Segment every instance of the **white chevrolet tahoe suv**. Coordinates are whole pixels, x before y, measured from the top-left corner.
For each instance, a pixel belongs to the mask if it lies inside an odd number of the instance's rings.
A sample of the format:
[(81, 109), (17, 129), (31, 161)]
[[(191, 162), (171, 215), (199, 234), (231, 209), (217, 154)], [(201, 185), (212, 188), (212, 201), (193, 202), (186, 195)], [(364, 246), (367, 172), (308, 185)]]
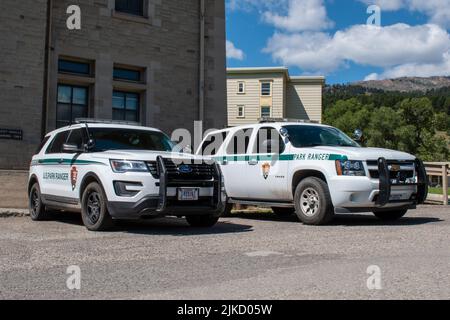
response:
[(47, 135), (31, 162), (28, 187), (30, 212), (32, 220), (41, 220), (49, 218), (49, 210), (54, 209), (70, 211), (81, 211), (83, 222), (88, 229), (94, 231), (104, 230), (110, 227), (114, 219), (131, 219), (166, 216), (185, 217), (190, 225), (198, 227), (210, 227), (216, 223), (224, 208), (224, 195), (222, 179), (219, 166), (215, 163), (201, 158), (172, 151), (174, 145), (164, 133), (156, 129), (112, 123), (108, 124), (84, 122), (53, 131)]
[(395, 220), (404, 216), (408, 210), (425, 201), (428, 190), (427, 178), (422, 162), (414, 156), (403, 152), (373, 148), (363, 148), (338, 129), (323, 125), (290, 121), (265, 120), (258, 124), (237, 127), (208, 133), (197, 151), (197, 155), (211, 156), (220, 164), (224, 179), (227, 196), (227, 212), (233, 204), (255, 205), (271, 207), (275, 213), (282, 215), (296, 213), (302, 223), (316, 225), (325, 224), (331, 221), (335, 213), (372, 212), (379, 218), (385, 220)]

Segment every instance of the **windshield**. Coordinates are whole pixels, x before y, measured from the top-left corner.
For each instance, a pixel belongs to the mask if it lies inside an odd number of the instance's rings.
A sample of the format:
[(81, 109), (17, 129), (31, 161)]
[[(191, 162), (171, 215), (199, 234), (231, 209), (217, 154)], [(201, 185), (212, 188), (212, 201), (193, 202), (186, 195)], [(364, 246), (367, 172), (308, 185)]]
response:
[(94, 138), (95, 145), (92, 151), (97, 152), (112, 150), (139, 150), (162, 151), (172, 151), (174, 145), (166, 135), (160, 132), (144, 130), (125, 129), (103, 128), (90, 128), (89, 131), (93, 140)]
[(351, 147), (360, 147), (358, 144), (341, 131), (335, 128), (329, 127), (316, 126), (304, 125), (292, 125), (283, 127), (288, 130), (288, 132), (290, 141), (294, 147), (300, 148), (322, 146)]

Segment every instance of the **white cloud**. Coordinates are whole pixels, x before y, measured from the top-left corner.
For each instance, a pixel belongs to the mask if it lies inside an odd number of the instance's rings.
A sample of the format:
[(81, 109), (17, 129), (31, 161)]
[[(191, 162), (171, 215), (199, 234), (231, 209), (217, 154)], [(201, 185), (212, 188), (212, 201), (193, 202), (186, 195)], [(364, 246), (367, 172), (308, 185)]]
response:
[(339, 31), (332, 35), (322, 32), (306, 32), (290, 34), (277, 32), (269, 39), (264, 52), (271, 54), (274, 60), (288, 66), (296, 66), (307, 72), (314, 72), (329, 73), (345, 66), (350, 62), (368, 66), (381, 67), (387, 70), (397, 70), (396, 73), (406, 72), (416, 67), (422, 74), (436, 66), (435, 70), (444, 65), (450, 51), (450, 37), (448, 33), (437, 25), (410, 26), (405, 24), (396, 24), (391, 26), (383, 27), (364, 25), (356, 25), (344, 30)]
[(236, 48), (234, 44), (230, 41), (227, 40), (226, 43), (226, 50), (227, 58), (230, 59), (243, 60), (245, 57), (243, 50)]
[(227, 0), (227, 6), (229, 10), (257, 11), (261, 16), (263, 21), (276, 27), (277, 28), (293, 32), (298, 31), (312, 31), (323, 30), (334, 26), (333, 22), (328, 19), (324, 0), (267, 0), (263, 1), (259, 0)]
[(263, 19), (267, 22), (274, 25), (277, 29), (283, 29), (292, 32), (298, 31), (315, 30), (321, 30), (333, 27), (334, 23), (328, 19), (326, 8), (324, 5), (323, 0), (290, 0), (288, 5), (287, 14), (282, 15), (276, 12), (266, 11), (263, 16)]
[(448, 52), (444, 54), (442, 63), (432, 64), (423, 63), (425, 64), (417, 63), (411, 63), (397, 66), (386, 70), (380, 74), (374, 73), (367, 76), (365, 80), (373, 80), (388, 79), (411, 76), (421, 77), (440, 76), (450, 76), (450, 53)]
[(382, 10), (391, 11), (395, 11), (401, 9), (405, 9), (410, 11), (414, 11), (422, 13), (428, 16), (430, 23), (434, 23), (446, 28), (450, 27), (450, 0), (358, 0), (368, 5), (376, 4), (379, 5)]

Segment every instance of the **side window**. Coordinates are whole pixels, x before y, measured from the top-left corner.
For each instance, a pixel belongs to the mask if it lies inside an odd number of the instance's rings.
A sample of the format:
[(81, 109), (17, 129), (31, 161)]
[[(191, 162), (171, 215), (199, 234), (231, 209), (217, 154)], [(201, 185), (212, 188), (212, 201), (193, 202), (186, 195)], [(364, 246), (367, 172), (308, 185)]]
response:
[(82, 148), (85, 143), (87, 143), (87, 136), (86, 129), (75, 129), (77, 130), (72, 130), (68, 140), (67, 141), (68, 144), (73, 144), (77, 146), (78, 148)]
[(247, 153), (251, 136), (252, 136), (253, 130), (254, 129), (243, 129), (238, 131), (237, 131), (233, 136), (227, 147), (227, 154), (237, 155), (239, 154), (243, 154)]
[(35, 153), (35, 154), (39, 154), (40, 153), (42, 149), (48, 141), (50, 138), (50, 136), (46, 136), (40, 144), (37, 149)]
[(63, 144), (66, 143), (68, 136), (68, 135), (70, 131), (65, 131), (56, 135), (56, 136), (53, 141), (50, 145), (46, 153), (49, 154), (61, 153), (62, 151)]
[(208, 136), (202, 144), (200, 149), (201, 155), (207, 156), (211, 156), (216, 155), (226, 138), (228, 134), (228, 132), (220, 132), (222, 133), (213, 134)]
[(285, 149), (285, 145), (283, 139), (279, 133), (275, 128), (271, 127), (264, 127), (259, 129), (254, 149), (254, 153), (261, 154), (279, 154), (283, 153)]

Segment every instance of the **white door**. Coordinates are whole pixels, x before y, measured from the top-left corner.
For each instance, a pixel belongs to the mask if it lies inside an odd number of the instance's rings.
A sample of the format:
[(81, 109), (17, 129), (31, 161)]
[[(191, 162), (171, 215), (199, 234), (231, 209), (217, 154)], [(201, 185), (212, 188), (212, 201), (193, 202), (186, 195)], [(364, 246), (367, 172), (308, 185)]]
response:
[(67, 193), (68, 188), (67, 187), (70, 183), (70, 166), (68, 166), (69, 155), (63, 153), (63, 146), (66, 142), (70, 131), (65, 131), (56, 135), (56, 136), (49, 146), (44, 155), (39, 161), (39, 169), (41, 193), (50, 196), (64, 197)]
[(283, 139), (277, 130), (273, 127), (268, 126), (260, 128), (256, 134), (255, 140), (253, 138), (249, 158), (244, 168), (245, 174), (248, 176), (251, 183), (248, 187), (248, 197), (253, 200), (268, 201), (289, 201), (292, 197), (289, 192), (288, 173), (289, 158), (287, 155), (287, 149)]
[(225, 144), (219, 157), (216, 158), (220, 165), (224, 178), (225, 186), (228, 197), (238, 199), (247, 199), (249, 196), (249, 188), (252, 184), (251, 180), (252, 178), (246, 170), (248, 163), (248, 156), (247, 152), (249, 148), (251, 136), (253, 132), (253, 128), (245, 128), (236, 132)]

